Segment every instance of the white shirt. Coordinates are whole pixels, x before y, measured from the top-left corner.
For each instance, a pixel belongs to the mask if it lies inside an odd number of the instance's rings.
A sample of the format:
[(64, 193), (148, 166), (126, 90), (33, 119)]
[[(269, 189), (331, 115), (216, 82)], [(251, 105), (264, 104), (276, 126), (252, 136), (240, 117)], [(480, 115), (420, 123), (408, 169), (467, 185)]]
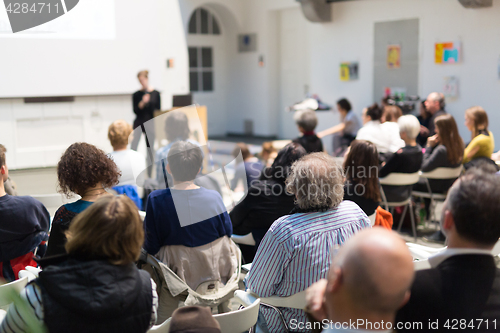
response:
[(482, 255), (492, 255), (490, 250), (473, 249), (467, 248), (447, 248), (447, 249), (432, 256), (428, 258), (429, 263), (432, 268), (436, 268), (440, 264), (450, 257), (457, 255), (471, 254)]
[(382, 124), (381, 125), (381, 126), (384, 132), (385, 132), (389, 135), (390, 141), (390, 146), (389, 150), (392, 152), (396, 152), (397, 151), (401, 148), (405, 146), (405, 142), (401, 139), (400, 134), (400, 130), (399, 125), (395, 122), (386, 122)]
[(390, 134), (383, 128), (381, 123), (377, 120), (378, 121), (369, 121), (359, 130), (355, 140), (363, 140), (371, 142), (376, 146), (379, 153), (395, 152), (399, 149), (398, 147), (395, 151), (392, 142), (392, 138)]
[(146, 164), (145, 157), (141, 154), (137, 152), (130, 149), (120, 151), (114, 151), (109, 154), (110, 158), (115, 162), (118, 168), (122, 173), (117, 186), (128, 185), (133, 185), (142, 186), (144, 181), (144, 175), (140, 175), (146, 170)]

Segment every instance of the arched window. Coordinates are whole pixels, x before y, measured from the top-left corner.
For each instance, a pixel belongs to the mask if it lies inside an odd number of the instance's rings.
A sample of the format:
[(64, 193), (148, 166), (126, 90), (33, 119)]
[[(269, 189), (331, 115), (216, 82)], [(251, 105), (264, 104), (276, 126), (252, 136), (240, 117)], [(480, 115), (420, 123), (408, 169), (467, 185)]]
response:
[(221, 33), (218, 22), (214, 16), (207, 10), (202, 8), (197, 8), (193, 13), (190, 19), (188, 29), (189, 34), (197, 34), (216, 35), (220, 35)]

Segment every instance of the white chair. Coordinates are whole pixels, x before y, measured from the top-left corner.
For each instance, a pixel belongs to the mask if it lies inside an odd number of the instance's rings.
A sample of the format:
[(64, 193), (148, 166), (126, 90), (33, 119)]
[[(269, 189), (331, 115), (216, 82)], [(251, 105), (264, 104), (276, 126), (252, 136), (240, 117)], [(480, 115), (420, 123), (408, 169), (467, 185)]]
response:
[(6, 284), (0, 285), (0, 309), (7, 310), (9, 306), (12, 302), (12, 294), (14, 293), (18, 295), (28, 283), (28, 279), (29, 278), (25, 277)]
[(414, 269), (415, 271), (427, 269), (430, 269), (431, 267), (429, 262), (428, 259), (422, 259), (424, 260), (420, 260), (414, 261)]
[(146, 212), (138, 210), (140, 211), (138, 211), (140, 216), (140, 217), (143, 222), (144, 222), (144, 220), (146, 216)]
[[(253, 332), (253, 328), (257, 322), (259, 311), (260, 299), (256, 298), (252, 295), (240, 290), (234, 292), (235, 299), (245, 308), (230, 312), (221, 314), (217, 314), (213, 316), (220, 325), (222, 333), (240, 333), (248, 331)], [(160, 325), (154, 326), (147, 332), (165, 333), (169, 332), (171, 318), (170, 318)]]
[(461, 174), (463, 169), (462, 165), (456, 168), (437, 168), (430, 172), (421, 172), (420, 177), (424, 179), (426, 183), (427, 192), (417, 191), (413, 191), (412, 195), (417, 197), (426, 198), (431, 200), (430, 206), (430, 210), (429, 214), (431, 221), (433, 220), (436, 201), (444, 201), (446, 198), (446, 194), (440, 193), (433, 193), (430, 186), (429, 179), (434, 180), (445, 180), (454, 179), (458, 178)]
[(421, 245), (412, 243), (406, 243), (410, 252), (412, 255), (414, 259), (424, 260), (429, 258), (429, 257), (445, 250), (448, 247), (438, 247), (438, 248)]
[[(394, 207), (405, 206), (402, 214), (400, 220), (398, 227), (398, 233), (401, 229), (401, 227), (408, 208), (410, 208), (410, 216), (412, 227), (413, 234), (416, 242), (417, 236), (415, 222), (414, 220), (413, 207), (411, 199), (411, 190), (409, 197), (403, 201), (399, 202), (388, 202), (387, 200), (382, 186), (381, 187), (381, 194), (385, 209), (389, 211), (389, 207), (393, 208)], [(387, 177), (379, 179), (380, 185), (400, 186), (408, 186), (413, 185), (417, 183), (420, 177), (418, 172), (409, 174), (403, 173), (390, 173)]]
[[(306, 300), (306, 292), (305, 290), (290, 296), (286, 297), (272, 296), (273, 297), (260, 298), (261, 306), (267, 307), (272, 309), (277, 312), (283, 324), (286, 329), (286, 332), (290, 332), (288, 324), (285, 319), (282, 312), (279, 308), (286, 308), (301, 309), (301, 310), (305, 309), (307, 305)], [(259, 297), (254, 293), (250, 290), (246, 291), (255, 297)]]
[(245, 245), (254, 246), (256, 245), (256, 243), (251, 232), (249, 234), (241, 236), (239, 235), (232, 235), (231, 238), (236, 244), (241, 244)]

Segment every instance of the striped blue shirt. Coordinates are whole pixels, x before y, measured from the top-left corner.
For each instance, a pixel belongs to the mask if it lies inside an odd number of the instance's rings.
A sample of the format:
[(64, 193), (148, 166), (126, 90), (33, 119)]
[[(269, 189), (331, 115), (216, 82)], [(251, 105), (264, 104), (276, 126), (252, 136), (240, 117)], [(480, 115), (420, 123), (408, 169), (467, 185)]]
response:
[[(361, 229), (370, 227), (370, 221), (364, 212), (354, 203), (350, 201), (343, 201), (340, 205), (325, 212), (305, 213), (300, 213), (284, 216), (274, 222), (262, 241), (259, 247), (250, 271), (246, 278), (246, 287), (261, 297), (267, 297), (274, 296), (287, 297), (307, 289), (310, 285), (327, 276), (333, 251)], [(274, 310), (262, 306), (260, 310), (267, 322), (270, 332), (284, 332), (280, 319)], [(283, 308), (282, 312), (288, 325), (292, 319), (297, 319), (297, 322), (308, 322), (304, 310)]]

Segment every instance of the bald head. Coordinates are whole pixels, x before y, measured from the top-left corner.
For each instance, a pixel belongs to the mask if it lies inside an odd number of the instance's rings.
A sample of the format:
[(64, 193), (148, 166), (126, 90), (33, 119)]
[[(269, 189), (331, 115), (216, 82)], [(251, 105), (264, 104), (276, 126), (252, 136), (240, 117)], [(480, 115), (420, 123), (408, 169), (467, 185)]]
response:
[(444, 109), (445, 105), (445, 99), (444, 94), (436, 92), (432, 92), (434, 93), (429, 94), (426, 101), (425, 100), (425, 104), (427, 111), (433, 114), (440, 110)]
[[(412, 257), (405, 243), (396, 233), (380, 228), (374, 228), (361, 231), (344, 244), (335, 258), (329, 276), (329, 284), (336, 283), (343, 289), (343, 293), (349, 298), (351, 305), (361, 311), (382, 314), (393, 314), (403, 305), (413, 280), (414, 273)], [(327, 295), (327, 300), (336, 297), (333, 295)], [(335, 281), (340, 276), (340, 281)], [(330, 288), (334, 293), (336, 290)]]

